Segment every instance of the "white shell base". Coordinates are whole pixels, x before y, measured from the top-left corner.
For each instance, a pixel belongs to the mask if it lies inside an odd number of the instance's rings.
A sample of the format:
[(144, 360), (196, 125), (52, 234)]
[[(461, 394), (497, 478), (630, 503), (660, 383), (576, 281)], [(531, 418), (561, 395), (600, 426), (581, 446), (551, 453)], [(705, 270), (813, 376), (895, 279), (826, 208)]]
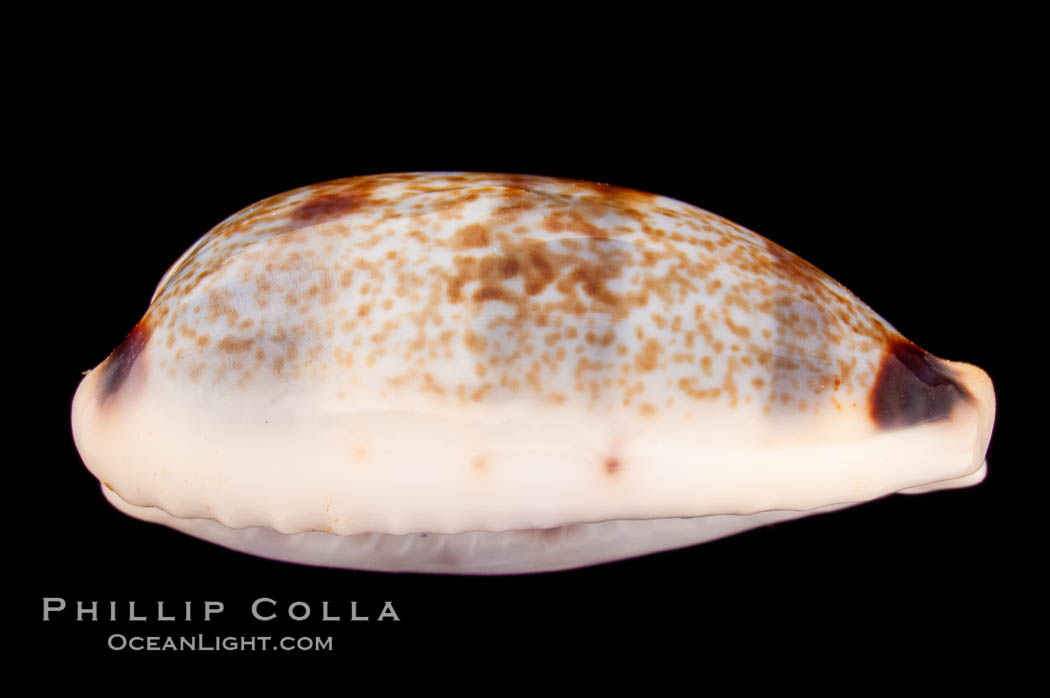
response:
[(131, 505), (105, 486), (101, 487), (108, 501), (122, 512), (146, 521), (163, 524), (188, 534), (228, 548), (273, 559), (311, 565), (379, 571), (460, 574), (516, 574), (570, 569), (699, 544), (765, 525), (844, 508), (855, 503), (840, 503), (803, 511), (774, 510), (747, 515), (713, 515), (700, 517), (623, 520), (571, 524), (549, 529), (498, 532), (472, 531), (456, 534), (419, 533), (403, 534), (364, 533), (344, 536), (321, 532), (285, 534), (263, 527), (234, 529), (208, 518), (176, 518), (158, 508)]

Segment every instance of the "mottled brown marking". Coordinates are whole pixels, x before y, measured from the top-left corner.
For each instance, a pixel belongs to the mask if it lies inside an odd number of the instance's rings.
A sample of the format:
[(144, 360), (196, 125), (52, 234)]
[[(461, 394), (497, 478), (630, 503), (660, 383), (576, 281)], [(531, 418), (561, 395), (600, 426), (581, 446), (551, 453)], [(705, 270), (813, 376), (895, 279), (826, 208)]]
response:
[(476, 302), (481, 303), (487, 301), (498, 301), (513, 304), (515, 299), (515, 294), (504, 288), (487, 286), (479, 289), (473, 294), (472, 299)]
[(721, 393), (721, 388), (717, 387), (708, 389), (699, 388), (694, 385), (696, 381), (696, 377), (680, 378), (678, 384), (679, 389), (689, 397), (700, 400), (715, 398), (719, 397)]
[(488, 348), (488, 340), (483, 336), (471, 330), (467, 330), (464, 335), (464, 344), (473, 352), (480, 353), (485, 352)]
[(662, 349), (659, 341), (654, 338), (650, 338), (645, 341), (642, 349), (635, 356), (635, 363), (638, 369), (644, 372), (654, 371), (659, 366), (659, 359)]
[(609, 232), (585, 220), (582, 215), (574, 211), (554, 211), (542, 221), (542, 226), (547, 230), (553, 232), (572, 232), (594, 238), (604, 239), (610, 237)]
[(241, 353), (249, 351), (253, 344), (253, 340), (234, 337), (226, 337), (216, 345), (216, 349), (222, 353)]
[(444, 387), (439, 384), (430, 373), (425, 373), (423, 377), (423, 389), (428, 392), (433, 392), (439, 395), (443, 395), (445, 391)]
[(450, 242), (451, 246), (455, 249), (465, 249), (486, 247), (491, 244), (492, 238), (490, 230), (485, 226), (478, 224), (472, 224), (459, 229), (453, 236)]
[(208, 294), (207, 300), (208, 322), (213, 324), (220, 316), (225, 318), (226, 322), (232, 327), (237, 324), (239, 316), (237, 311), (228, 300), (228, 291), (213, 291)]
[(607, 457), (604, 462), (604, 470), (607, 475), (616, 475), (621, 469), (621, 464), (618, 458), (614, 457)]
[(289, 230), (322, 223), (340, 217), (360, 208), (365, 205), (367, 201), (365, 197), (354, 194), (335, 195), (323, 196), (306, 201), (291, 213)]

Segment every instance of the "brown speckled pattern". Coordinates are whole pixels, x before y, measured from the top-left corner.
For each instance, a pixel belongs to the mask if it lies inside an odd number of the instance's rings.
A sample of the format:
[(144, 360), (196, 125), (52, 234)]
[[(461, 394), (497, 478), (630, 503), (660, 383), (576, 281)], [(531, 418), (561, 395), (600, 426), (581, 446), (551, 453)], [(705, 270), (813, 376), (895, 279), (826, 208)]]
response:
[(383, 375), (383, 392), (410, 391), (455, 404), (524, 398), (633, 413), (650, 419), (669, 409), (688, 416), (696, 405), (752, 406), (767, 414), (818, 414), (826, 410), (857, 409), (872, 385), (884, 346), (897, 334), (871, 310), (824, 273), (779, 246), (720, 217), (675, 200), (611, 186), (543, 177), (483, 174), (400, 174), (351, 178), (303, 188), (267, 199), (225, 220), (187, 252), (163, 280), (144, 321), (151, 329), (151, 362), (167, 378), (209, 386), (243, 387), (269, 381), (318, 380), (345, 399)]

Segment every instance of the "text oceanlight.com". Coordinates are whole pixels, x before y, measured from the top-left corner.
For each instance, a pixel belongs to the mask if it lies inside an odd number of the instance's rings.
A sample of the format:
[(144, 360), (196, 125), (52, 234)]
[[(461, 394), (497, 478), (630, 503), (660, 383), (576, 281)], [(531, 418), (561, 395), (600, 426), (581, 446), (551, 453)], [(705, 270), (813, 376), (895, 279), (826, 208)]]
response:
[(286, 636), (282, 637), (258, 636), (217, 636), (204, 634), (181, 636), (150, 636), (126, 635), (117, 633), (109, 636), (106, 643), (109, 649), (119, 651), (265, 651), (269, 650), (288, 651), (333, 651), (333, 637)]

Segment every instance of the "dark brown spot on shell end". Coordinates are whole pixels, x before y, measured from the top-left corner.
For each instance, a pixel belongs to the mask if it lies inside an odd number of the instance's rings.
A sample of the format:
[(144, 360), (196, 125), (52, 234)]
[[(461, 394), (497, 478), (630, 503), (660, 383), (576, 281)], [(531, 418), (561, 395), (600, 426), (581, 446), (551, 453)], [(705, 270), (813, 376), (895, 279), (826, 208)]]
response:
[(896, 429), (947, 418), (959, 402), (972, 402), (972, 394), (959, 382), (955, 373), (945, 363), (905, 339), (899, 337), (889, 340), (870, 394), (871, 418), (880, 429)]
[(104, 404), (121, 389), (149, 340), (151, 332), (145, 321), (140, 321), (131, 331), (119, 346), (113, 351), (100, 368), (101, 374), (99, 386), (99, 400)]

